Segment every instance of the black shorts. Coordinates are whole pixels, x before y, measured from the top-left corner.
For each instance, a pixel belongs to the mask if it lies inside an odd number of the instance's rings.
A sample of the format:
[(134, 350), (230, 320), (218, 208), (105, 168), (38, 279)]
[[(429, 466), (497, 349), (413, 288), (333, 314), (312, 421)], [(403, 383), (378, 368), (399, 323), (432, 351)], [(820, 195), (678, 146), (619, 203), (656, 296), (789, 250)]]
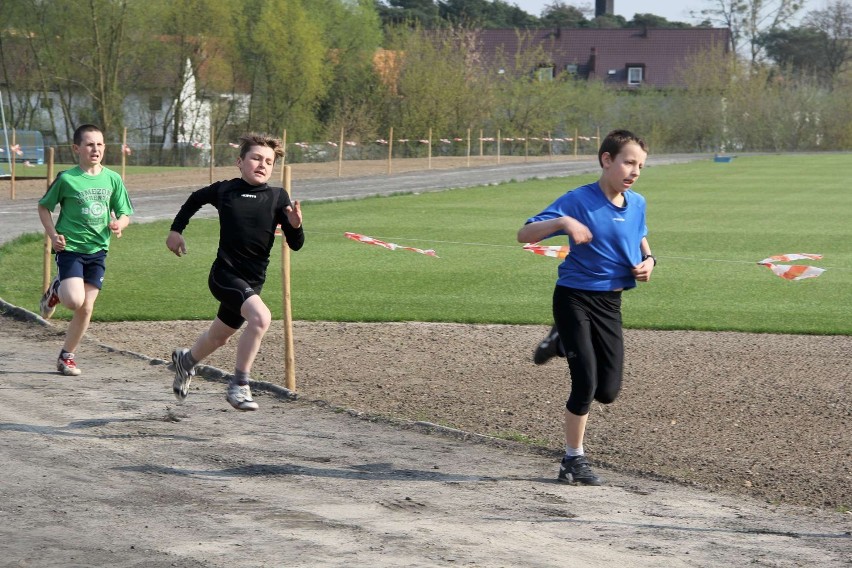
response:
[(217, 260), (213, 264), (209, 273), (208, 284), (210, 290), (214, 297), (221, 303), (216, 316), (228, 326), (234, 329), (239, 329), (245, 321), (241, 314), (241, 306), (250, 297), (261, 293), (264, 282), (248, 282), (231, 271), (228, 267)]
[(620, 291), (598, 292), (573, 289), (556, 285), (553, 298), (553, 314), (567, 358), (571, 377), (571, 391), (565, 406), (571, 413), (581, 416), (587, 414), (594, 399), (603, 404), (613, 403), (622, 387), (624, 356)]

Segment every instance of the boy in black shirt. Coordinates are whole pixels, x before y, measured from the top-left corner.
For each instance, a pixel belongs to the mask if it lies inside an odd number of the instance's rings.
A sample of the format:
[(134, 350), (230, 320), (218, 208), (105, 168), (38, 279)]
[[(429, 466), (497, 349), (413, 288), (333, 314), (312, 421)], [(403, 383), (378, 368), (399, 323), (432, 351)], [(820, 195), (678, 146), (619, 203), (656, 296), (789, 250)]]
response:
[(204, 204), (213, 205), (219, 213), (220, 233), (217, 256), (211, 268), (208, 280), (209, 289), (220, 305), (216, 318), (190, 349), (175, 349), (171, 355), (175, 373), (173, 389), (178, 400), (185, 400), (197, 364), (227, 342), (246, 321), (247, 325), (238, 342), (234, 375), (230, 378), (226, 399), (237, 410), (257, 410), (258, 406), (252, 399), (249, 383), (249, 375), (263, 338), (271, 322), (271, 313), (260, 297), (265, 278), (276, 227), (280, 223), (289, 248), (299, 250), (305, 242), (299, 201), (291, 202), (284, 189), (267, 186), (276, 158), (283, 156), (284, 151), (279, 140), (266, 135), (250, 134), (241, 138), (240, 155), (237, 164), (242, 177), (215, 183), (192, 193), (176, 215), (166, 242), (167, 248), (179, 257), (188, 252), (182, 233), (191, 218)]

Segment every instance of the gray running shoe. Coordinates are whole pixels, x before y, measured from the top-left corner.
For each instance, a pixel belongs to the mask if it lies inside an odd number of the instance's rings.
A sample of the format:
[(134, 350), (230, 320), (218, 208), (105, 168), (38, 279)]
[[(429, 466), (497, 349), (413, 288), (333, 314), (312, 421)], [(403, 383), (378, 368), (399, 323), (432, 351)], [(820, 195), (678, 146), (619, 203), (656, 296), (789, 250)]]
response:
[(58, 291), (60, 282), (58, 273), (52, 281), (43, 295), (40, 301), (40, 315), (45, 319), (49, 319), (54, 313), (59, 302)]
[(257, 403), (253, 401), (251, 394), (250, 387), (247, 385), (242, 386), (235, 383), (229, 383), (226, 398), (227, 401), (236, 409), (244, 411), (253, 411), (258, 409), (259, 407)]
[(65, 376), (78, 376), (81, 374), (81, 370), (76, 366), (75, 357), (73, 353), (65, 353), (64, 355), (60, 355), (57, 361), (57, 370)]
[(195, 374), (195, 367), (189, 364), (187, 360), (189, 349), (177, 349), (172, 352), (172, 366), (175, 373), (175, 377), (173, 383), (173, 390), (176, 398), (180, 401), (184, 401), (188, 394), (188, 389), (192, 378)]

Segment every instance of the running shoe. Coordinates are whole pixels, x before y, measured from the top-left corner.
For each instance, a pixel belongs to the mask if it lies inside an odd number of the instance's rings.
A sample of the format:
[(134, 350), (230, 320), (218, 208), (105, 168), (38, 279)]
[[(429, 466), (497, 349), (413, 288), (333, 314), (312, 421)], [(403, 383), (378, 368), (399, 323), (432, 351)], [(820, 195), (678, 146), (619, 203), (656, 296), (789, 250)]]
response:
[(548, 334), (538, 345), (534, 352), (533, 361), (536, 365), (542, 365), (552, 358), (559, 356), (564, 356), (561, 349), (559, 333), (557, 329), (554, 325)]
[(173, 392), (178, 401), (184, 401), (188, 394), (188, 389), (192, 378), (195, 374), (195, 366), (190, 364), (187, 360), (190, 349), (175, 349), (172, 353), (172, 366), (175, 373), (175, 377), (173, 383)]
[(567, 456), (562, 459), (558, 476), (558, 481), (573, 484), (577, 483), (587, 485), (598, 486), (603, 484), (604, 480), (595, 474), (592, 470), (585, 456), (583, 455), (569, 458)]
[(249, 385), (239, 385), (235, 383), (229, 383), (226, 398), (227, 401), (236, 409), (244, 411), (253, 411), (258, 409), (259, 407), (257, 403), (253, 401)]
[(40, 315), (45, 319), (49, 319), (54, 314), (56, 307), (59, 302), (58, 291), (60, 282), (58, 273), (52, 281), (43, 295), (40, 301)]
[(74, 353), (65, 353), (60, 355), (57, 361), (57, 370), (65, 376), (77, 376), (81, 374), (81, 370), (77, 367)]

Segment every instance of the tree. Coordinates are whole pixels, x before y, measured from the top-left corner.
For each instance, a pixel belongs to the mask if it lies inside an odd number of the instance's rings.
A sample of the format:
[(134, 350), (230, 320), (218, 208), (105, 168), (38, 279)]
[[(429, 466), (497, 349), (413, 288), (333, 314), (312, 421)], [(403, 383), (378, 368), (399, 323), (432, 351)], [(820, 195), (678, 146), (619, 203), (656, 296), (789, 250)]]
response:
[(383, 38), (380, 21), (374, 3), (369, 0), (342, 2), (338, 0), (315, 0), (311, 14), (323, 30), (324, 41), (328, 48), (326, 63), (330, 70), (331, 81), (326, 94), (318, 109), (318, 120), (325, 126), (329, 136), (338, 133), (341, 127), (351, 136), (360, 139), (375, 138), (378, 117), (380, 84), (373, 60)]
[(791, 21), (801, 8), (800, 0), (706, 0), (712, 6), (699, 12), (703, 15), (709, 17), (711, 22), (719, 23), (731, 30), (731, 51), (736, 53), (745, 48), (752, 64), (758, 64), (764, 56), (759, 39), (762, 33), (779, 29)]
[(822, 47), (818, 52), (825, 65), (823, 77), (831, 87), (850, 57), (850, 40), (852, 40), (852, 4), (847, 0), (834, 0), (823, 10), (811, 11), (804, 20), (804, 25), (822, 33), (823, 42)]
[(234, 14), (238, 27), (238, 41), (241, 63), (245, 68), (250, 84), (251, 99), (248, 127), (276, 134), (285, 128), (297, 137), (308, 137), (316, 135), (319, 126), (315, 114), (319, 103), (326, 94), (331, 73), (325, 64), (327, 51), (321, 29), (309, 16), (300, 0), (251, 0), (244, 2), (242, 10)]
[(546, 27), (563, 28), (577, 28), (586, 27), (589, 22), (582, 10), (559, 0), (556, 0), (551, 3), (546, 5), (541, 15), (541, 24)]

